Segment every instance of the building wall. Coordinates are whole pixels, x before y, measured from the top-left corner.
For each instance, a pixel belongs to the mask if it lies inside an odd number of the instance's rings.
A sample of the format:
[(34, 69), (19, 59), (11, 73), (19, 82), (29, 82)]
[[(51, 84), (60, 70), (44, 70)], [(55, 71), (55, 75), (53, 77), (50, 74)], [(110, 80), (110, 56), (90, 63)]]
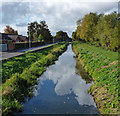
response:
[(8, 41), (7, 44), (8, 51), (9, 50), (14, 50), (15, 46), (14, 48), (14, 45), (12, 41)]

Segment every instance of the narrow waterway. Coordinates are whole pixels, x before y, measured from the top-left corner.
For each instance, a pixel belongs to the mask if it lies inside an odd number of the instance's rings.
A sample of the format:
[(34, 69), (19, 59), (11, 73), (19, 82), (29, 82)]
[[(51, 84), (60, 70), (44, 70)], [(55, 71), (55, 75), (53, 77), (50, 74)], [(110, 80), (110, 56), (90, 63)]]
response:
[(85, 76), (84, 74), (79, 74), (77, 69), (76, 68), (76, 59), (74, 58), (75, 54), (73, 52), (71, 48), (71, 45), (69, 45), (67, 51), (60, 56), (58, 60), (53, 65), (49, 66), (45, 72), (38, 78), (38, 85), (36, 85), (34, 92), (34, 96), (30, 99), (28, 101), (28, 98), (24, 104), (23, 102), (23, 112), (19, 113), (22, 114), (97, 114), (99, 113), (92, 96), (87, 92), (92, 84), (92, 82), (91, 81), (87, 79), (88, 80), (84, 79), (87, 77), (80, 77), (82, 76), (80, 75)]

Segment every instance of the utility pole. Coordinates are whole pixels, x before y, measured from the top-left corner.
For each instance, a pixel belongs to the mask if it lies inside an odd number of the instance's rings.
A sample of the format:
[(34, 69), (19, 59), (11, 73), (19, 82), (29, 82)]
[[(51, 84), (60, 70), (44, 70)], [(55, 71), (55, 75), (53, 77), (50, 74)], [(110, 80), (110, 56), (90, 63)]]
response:
[(29, 32), (29, 48), (31, 48), (31, 44), (30, 35), (30, 24), (28, 22)]

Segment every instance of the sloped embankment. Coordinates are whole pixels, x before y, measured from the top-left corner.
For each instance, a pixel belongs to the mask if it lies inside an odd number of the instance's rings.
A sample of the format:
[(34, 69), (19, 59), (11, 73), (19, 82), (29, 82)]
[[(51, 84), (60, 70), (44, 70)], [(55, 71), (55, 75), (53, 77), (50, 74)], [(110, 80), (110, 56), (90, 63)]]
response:
[(94, 83), (91, 87), (90, 91), (91, 93), (94, 97), (94, 99), (101, 114), (118, 114), (120, 113), (119, 109), (119, 105), (120, 95), (118, 90), (120, 89), (119, 85), (119, 81), (118, 68), (118, 53), (116, 52), (109, 51), (101, 48), (90, 45), (86, 43), (77, 42), (73, 42), (72, 44), (73, 46), (73, 50), (78, 58), (78, 60), (87, 73), (88, 72), (94, 81)]
[[(6, 81), (2, 86), (2, 110), (3, 116), (5, 115), (7, 116), (14, 111), (19, 111), (22, 107), (21, 102), (24, 101), (24, 100), (26, 96), (29, 97), (32, 95), (32, 89), (33, 85), (37, 84), (37, 78), (46, 70), (47, 66), (48, 66), (54, 63), (54, 61), (58, 59), (59, 55), (61, 55), (67, 48), (67, 43), (60, 43), (56, 45), (54, 45), (52, 49), (46, 51), (46, 49), (43, 51), (48, 53), (39, 56), (37, 51), (37, 53), (28, 53), (29, 55), (29, 59), (27, 60), (30, 60), (30, 54), (38, 55), (38, 58), (36, 58), (37, 61), (34, 60), (36, 59), (31, 59), (35, 62), (33, 62), (21, 72), (18, 71), (17, 73), (10, 75), (12, 76), (8, 79)], [(20, 56), (20, 59), (22, 59), (22, 56)], [(11, 62), (14, 62), (12, 59)], [(19, 61), (19, 63), (23, 63), (21, 62)], [(19, 59), (19, 57), (16, 58)], [(10, 62), (10, 61), (11, 60), (7, 61)], [(25, 57), (24, 55), (23, 57)], [(14, 68), (13, 69), (14, 71)]]

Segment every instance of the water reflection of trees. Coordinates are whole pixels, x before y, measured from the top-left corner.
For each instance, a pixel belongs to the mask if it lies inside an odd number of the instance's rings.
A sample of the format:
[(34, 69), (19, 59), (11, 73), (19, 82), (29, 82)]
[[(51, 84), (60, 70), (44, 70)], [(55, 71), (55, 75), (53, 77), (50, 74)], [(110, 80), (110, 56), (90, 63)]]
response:
[(83, 79), (86, 81), (86, 85), (87, 83), (91, 83), (92, 81), (92, 79), (90, 75), (86, 72), (85, 71), (82, 67), (80, 63), (81, 62), (77, 60), (77, 57), (76, 59), (76, 63), (75, 70), (76, 74), (80, 75), (82, 78)]

